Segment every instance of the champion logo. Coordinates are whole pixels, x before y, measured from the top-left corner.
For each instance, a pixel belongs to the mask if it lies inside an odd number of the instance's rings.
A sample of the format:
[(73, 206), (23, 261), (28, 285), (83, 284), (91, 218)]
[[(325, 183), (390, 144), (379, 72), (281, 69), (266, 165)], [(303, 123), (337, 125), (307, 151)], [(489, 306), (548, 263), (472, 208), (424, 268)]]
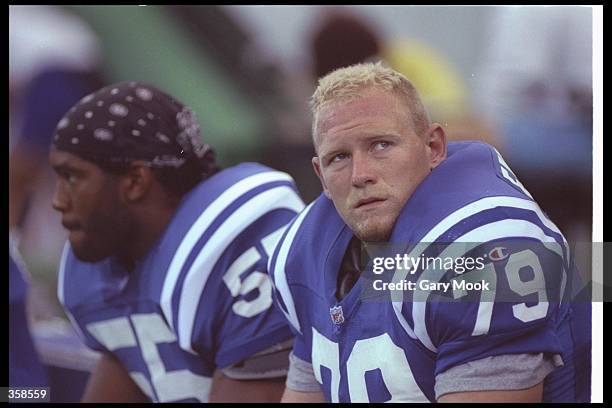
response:
[(496, 247), (490, 251), (488, 255), (490, 260), (495, 261), (499, 261), (504, 259), (508, 257), (509, 254), (507, 248), (503, 247)]
[(343, 324), (344, 320), (342, 306), (336, 306), (330, 308), (330, 315), (333, 323), (337, 325)]

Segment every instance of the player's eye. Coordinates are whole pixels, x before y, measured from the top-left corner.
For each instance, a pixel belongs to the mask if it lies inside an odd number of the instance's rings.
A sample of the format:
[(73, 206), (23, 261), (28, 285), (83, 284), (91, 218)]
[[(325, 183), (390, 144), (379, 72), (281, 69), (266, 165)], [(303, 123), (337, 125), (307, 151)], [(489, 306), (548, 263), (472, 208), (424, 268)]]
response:
[(380, 151), (385, 149), (390, 146), (390, 143), (385, 141), (378, 141), (373, 144), (373, 150), (376, 151)]
[(67, 182), (67, 183), (72, 184), (76, 181), (76, 175), (73, 173), (69, 171), (64, 170), (60, 170), (58, 173), (59, 177), (60, 177)]
[(329, 160), (330, 165), (332, 163), (337, 163), (347, 158), (347, 155), (343, 153), (340, 153), (335, 155)]

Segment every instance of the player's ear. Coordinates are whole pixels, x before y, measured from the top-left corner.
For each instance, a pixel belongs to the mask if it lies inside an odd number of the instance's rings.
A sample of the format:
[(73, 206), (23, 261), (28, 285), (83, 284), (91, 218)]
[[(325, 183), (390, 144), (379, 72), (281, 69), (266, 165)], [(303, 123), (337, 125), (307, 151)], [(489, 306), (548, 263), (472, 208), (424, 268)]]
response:
[(320, 162), (320, 160), (318, 156), (314, 156), (311, 161), (315, 172), (321, 183), (323, 190), (324, 193), (328, 198), (332, 199), (331, 198), (321, 171)]
[(430, 170), (436, 167), (447, 157), (447, 146), (446, 135), (443, 127), (437, 123), (432, 123), (425, 134), (425, 142), (428, 150), (429, 156)]
[(154, 177), (150, 167), (146, 166), (143, 162), (135, 161), (130, 164), (127, 171), (121, 176), (120, 184), (121, 194), (126, 202), (135, 202), (139, 200), (144, 196), (150, 188)]

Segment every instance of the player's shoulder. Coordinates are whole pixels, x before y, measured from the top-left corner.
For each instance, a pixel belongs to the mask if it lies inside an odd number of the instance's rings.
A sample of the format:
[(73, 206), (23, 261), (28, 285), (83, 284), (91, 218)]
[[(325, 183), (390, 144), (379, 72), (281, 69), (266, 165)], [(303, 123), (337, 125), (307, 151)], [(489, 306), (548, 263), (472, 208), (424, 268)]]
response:
[(492, 146), (479, 142), (457, 142), (449, 144), (447, 159), (434, 169), (418, 187), (404, 207), (397, 220), (392, 240), (405, 242), (432, 241), (442, 238), (453, 240), (474, 229), (485, 224), (490, 226), (474, 233), (473, 240), (487, 241), (486, 233), (491, 232), (495, 235), (505, 229), (509, 232), (523, 228), (531, 229), (529, 223), (547, 233), (553, 231), (556, 238), (561, 234), (514, 174), (497, 150)]
[[(546, 281), (550, 299), (558, 300), (563, 295), (569, 261), (569, 248), (561, 232), (542, 210), (520, 183), (497, 150), (485, 144), (472, 142), (449, 145), (449, 157), (424, 180), (400, 213), (390, 240), (409, 249), (409, 257), (432, 256), (440, 260), (465, 258), (484, 259), (484, 269), (466, 274), (473, 278), (483, 275), (491, 282), (495, 281), (498, 297), (501, 292), (513, 294), (516, 290), (507, 288), (519, 285), (518, 271), (525, 265), (534, 265), (533, 270), (541, 273), (538, 277)], [(431, 350), (452, 331), (458, 337), (469, 339), (476, 333), (509, 333), (536, 325), (544, 327), (554, 320), (557, 306), (548, 308), (539, 315), (524, 316), (517, 308), (506, 311), (512, 302), (503, 302), (496, 306), (496, 312), (486, 323), (475, 318), (483, 314), (477, 310), (478, 302), (407, 302), (401, 307), (408, 321), (413, 321), (415, 336)], [(453, 266), (442, 268), (426, 268), (416, 271), (414, 279), (430, 282), (449, 282), (463, 272), (453, 272)], [(451, 293), (461, 299), (463, 289)], [(530, 325), (524, 324), (531, 318), (536, 322)], [(517, 319), (511, 313), (520, 314)]]
[(143, 267), (151, 276), (151, 292), (156, 294), (168, 321), (175, 322), (178, 318), (179, 304), (196, 301), (185, 296), (199, 299), (204, 291), (216, 287), (213, 283), (223, 278), (221, 272), (234, 262), (236, 257), (250, 247), (267, 244), (266, 237), (289, 222), (304, 206), (290, 175), (256, 163), (244, 163), (221, 171), (201, 183), (185, 197), (155, 249), (145, 260)]
[(477, 141), (464, 141), (448, 143), (447, 158), (436, 167), (432, 172), (421, 184), (414, 195), (418, 199), (432, 195), (442, 197), (452, 206), (460, 206), (472, 201), (488, 196), (512, 196), (524, 198), (532, 198), (520, 183), (502, 156), (496, 148), (488, 144)]
[(295, 332), (302, 333), (303, 322), (299, 323), (309, 309), (308, 300), (313, 293), (321, 293), (320, 286), (323, 280), (323, 273), (325, 262), (333, 248), (339, 248), (335, 243), (348, 228), (338, 214), (331, 200), (322, 194), (302, 210), (287, 226), (284, 232), (278, 241), (268, 261), (268, 272), (273, 283), (275, 300), (278, 307), (283, 313)]
[[(229, 222), (234, 230), (242, 230), (249, 226), (251, 217), (241, 216), (241, 214), (264, 214), (277, 209), (285, 208), (294, 213), (304, 208), (293, 180), (290, 175), (257, 163), (242, 163), (219, 172), (199, 184), (185, 196), (173, 217), (155, 251), (157, 265), (169, 265), (172, 257), (190, 252), (197, 246), (212, 237), (222, 238), (224, 229), (218, 227)], [(214, 242), (222, 243), (224, 239), (218, 239)]]
[[(282, 185), (294, 186), (293, 180), (289, 174), (279, 171), (258, 163), (249, 162), (236, 165), (222, 170), (198, 184), (191, 192), (186, 195), (182, 206), (190, 206), (193, 202), (199, 208), (204, 208), (226, 192), (227, 199), (231, 202), (230, 198), (235, 198), (249, 191), (264, 187), (268, 187)], [(227, 191), (231, 188), (231, 192)]]
[(322, 271), (327, 258), (331, 256), (330, 252), (339, 246), (334, 245), (348, 228), (337, 212), (332, 201), (323, 194), (313, 201), (292, 220), (278, 242), (269, 262), (269, 272), (274, 282), (278, 279), (287, 279), (290, 284), (300, 282), (307, 285), (305, 280), (315, 279), (315, 274), (304, 271), (317, 270)]

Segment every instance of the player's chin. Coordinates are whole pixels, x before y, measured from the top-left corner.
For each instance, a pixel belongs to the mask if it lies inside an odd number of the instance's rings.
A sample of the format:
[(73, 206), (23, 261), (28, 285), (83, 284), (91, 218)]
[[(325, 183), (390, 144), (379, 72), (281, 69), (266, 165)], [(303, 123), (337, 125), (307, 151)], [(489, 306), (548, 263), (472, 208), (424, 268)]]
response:
[(384, 216), (374, 216), (364, 217), (356, 221), (353, 228), (352, 228), (356, 236), (363, 242), (383, 242), (388, 240), (391, 234), (394, 217), (388, 215)]
[(92, 263), (100, 262), (104, 259), (109, 256), (108, 251), (101, 250), (94, 245), (90, 243), (88, 243), (86, 239), (79, 239), (71, 237), (69, 240), (74, 254), (77, 259), (83, 262)]

